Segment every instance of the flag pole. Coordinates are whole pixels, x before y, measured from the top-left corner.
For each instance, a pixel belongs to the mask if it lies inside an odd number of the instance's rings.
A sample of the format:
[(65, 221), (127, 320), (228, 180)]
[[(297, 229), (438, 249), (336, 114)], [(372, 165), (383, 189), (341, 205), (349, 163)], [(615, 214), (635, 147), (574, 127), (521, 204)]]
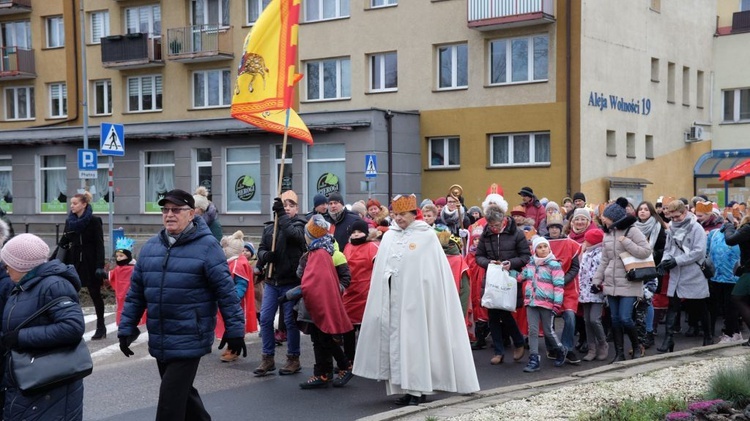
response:
[[(279, 169), (277, 188), (277, 195), (274, 197), (280, 197), (281, 193), (285, 162), (289, 123), (290, 119), (290, 108), (286, 108), (286, 118), (282, 143), (281, 162)], [(273, 229), (271, 251), (275, 252), (278, 224), (278, 215), (274, 214), (274, 225)], [(273, 266), (270, 262), (266, 276), (270, 278), (273, 272)]]

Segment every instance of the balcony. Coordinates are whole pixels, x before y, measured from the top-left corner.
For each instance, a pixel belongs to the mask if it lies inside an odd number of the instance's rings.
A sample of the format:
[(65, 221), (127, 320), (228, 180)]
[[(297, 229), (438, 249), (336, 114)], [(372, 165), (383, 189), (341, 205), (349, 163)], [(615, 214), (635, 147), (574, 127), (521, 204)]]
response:
[(750, 32), (750, 10), (746, 11), (738, 12), (733, 13), (732, 28), (731, 33), (737, 33)]
[(101, 38), (102, 67), (112, 69), (134, 69), (163, 66), (161, 38), (149, 38), (149, 34), (145, 33), (130, 33), (132, 34), (111, 36)]
[(26, 13), (31, 12), (31, 0), (0, 0), (0, 16), (7, 15)]
[(554, 0), (468, 0), (468, 27), (481, 31), (490, 31), (508, 28), (546, 24), (555, 22)]
[(167, 59), (185, 63), (192, 62), (199, 62), (229, 60), (235, 58), (232, 49), (232, 27), (221, 27), (217, 25), (195, 25), (193, 26), (167, 29)]
[(34, 51), (30, 49), (26, 49), (12, 46), (13, 47), (0, 47), (0, 81), (11, 80), (33, 79), (37, 77), (35, 70), (35, 64)]

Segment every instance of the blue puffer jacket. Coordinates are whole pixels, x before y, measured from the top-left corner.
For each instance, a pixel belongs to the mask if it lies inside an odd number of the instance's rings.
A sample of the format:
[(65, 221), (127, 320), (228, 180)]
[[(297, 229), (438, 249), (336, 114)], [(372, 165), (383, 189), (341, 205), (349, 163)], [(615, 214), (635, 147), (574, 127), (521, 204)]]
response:
[[(31, 272), (12, 288), (3, 312), (2, 333), (6, 334), (47, 303), (59, 297), (70, 297), (71, 301), (64, 301), (54, 306), (45, 314), (32, 321), (19, 331), (18, 344), (21, 349), (36, 349), (75, 344), (81, 340), (85, 330), (85, 325), (82, 311), (78, 301), (77, 291), (80, 287), (80, 280), (73, 266), (67, 266), (56, 260), (44, 263)], [(83, 416), (83, 380), (78, 380), (45, 392), (25, 397), (17, 388), (9, 367), (10, 352), (5, 356), (5, 368), (3, 378), (3, 386), (6, 390), (3, 420), (81, 420)]]
[(200, 357), (211, 352), (217, 318), (217, 302), (226, 325), (226, 338), (244, 338), (244, 317), (223, 250), (201, 217), (197, 215), (192, 221), (194, 226), (187, 228), (174, 244), (170, 245), (168, 235), (164, 229), (144, 245), (140, 252), (131, 279), (131, 285), (126, 297), (117, 336), (130, 336), (137, 332), (137, 324), (147, 309), (147, 328), (149, 335), (149, 354), (160, 361)]
[(740, 249), (738, 245), (731, 246), (727, 245), (723, 233), (717, 229), (707, 233), (707, 253), (711, 258), (715, 267), (715, 273), (711, 280), (715, 282), (724, 283), (736, 283), (739, 277), (734, 276), (735, 267), (738, 263), (740, 258)]

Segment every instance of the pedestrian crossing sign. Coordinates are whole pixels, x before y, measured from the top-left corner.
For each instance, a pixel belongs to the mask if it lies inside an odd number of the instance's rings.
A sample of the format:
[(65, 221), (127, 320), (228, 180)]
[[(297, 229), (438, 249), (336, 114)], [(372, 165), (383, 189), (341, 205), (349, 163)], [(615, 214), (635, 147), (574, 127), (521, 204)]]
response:
[(124, 156), (124, 130), (123, 125), (119, 124), (102, 123), (100, 137), (101, 141), (100, 150), (102, 155), (120, 156)]
[(365, 174), (366, 178), (373, 178), (377, 176), (377, 170), (376, 155), (372, 154), (367, 154), (369, 155), (365, 155)]

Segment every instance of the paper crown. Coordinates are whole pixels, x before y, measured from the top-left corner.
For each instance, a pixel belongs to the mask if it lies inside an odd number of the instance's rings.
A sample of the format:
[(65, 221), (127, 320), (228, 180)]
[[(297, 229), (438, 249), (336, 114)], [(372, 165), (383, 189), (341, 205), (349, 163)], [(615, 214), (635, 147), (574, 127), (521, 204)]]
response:
[(452, 241), (457, 247), (462, 248), (462, 243), (461, 238), (452, 234), (451, 231), (444, 226), (439, 226), (435, 228), (435, 230), (437, 235), (440, 243), (442, 247), (447, 247)]
[(409, 195), (398, 195), (394, 197), (391, 205), (394, 213), (397, 214), (404, 212), (417, 210), (417, 200), (415, 194)]
[(119, 238), (118, 238), (115, 244), (115, 250), (127, 250), (132, 252), (133, 250), (133, 246), (135, 242), (133, 239), (126, 237), (121, 237)]
[(667, 197), (663, 197), (661, 202), (663, 206), (664, 207), (665, 207), (670, 203), (675, 200), (677, 200), (673, 197), (669, 196)]
[(697, 203), (696, 202), (695, 212), (698, 213), (703, 213), (707, 214), (712, 212), (713, 210), (713, 204), (710, 202), (706, 201), (702, 201)]
[(308, 222), (305, 227), (306, 230), (309, 236), (314, 239), (320, 238), (329, 233), (327, 228), (331, 226), (319, 215), (314, 215)]
[(563, 226), (563, 219), (561, 214), (557, 213), (553, 213), (553, 214), (548, 215), (546, 219), (547, 221), (547, 226), (549, 227), (555, 225), (557, 225), (561, 227)]
[(283, 204), (286, 200), (289, 200), (296, 204), (298, 203), (298, 198), (296, 194), (293, 190), (287, 190), (282, 193), (280, 197)]
[(526, 211), (524, 207), (519, 205), (517, 205), (512, 208), (511, 213), (512, 216), (518, 215), (526, 217)]

